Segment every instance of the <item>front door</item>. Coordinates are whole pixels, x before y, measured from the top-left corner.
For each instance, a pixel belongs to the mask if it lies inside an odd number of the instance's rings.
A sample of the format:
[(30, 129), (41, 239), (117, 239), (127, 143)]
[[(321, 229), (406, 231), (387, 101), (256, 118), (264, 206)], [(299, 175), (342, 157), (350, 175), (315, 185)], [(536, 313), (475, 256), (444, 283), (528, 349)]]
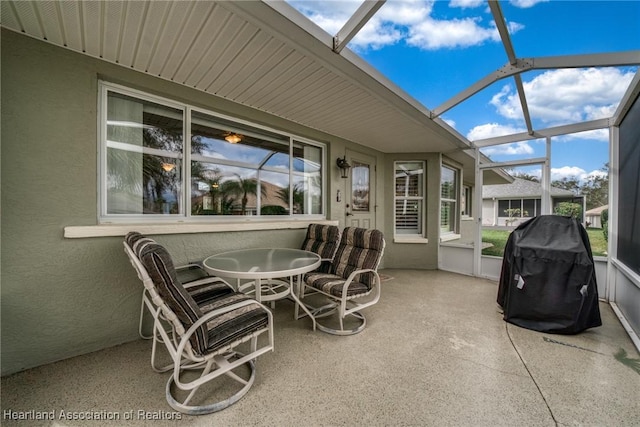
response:
[(351, 226), (365, 228), (376, 228), (376, 158), (356, 151), (348, 150), (346, 152), (347, 160), (351, 166), (349, 173), (349, 181), (347, 186), (346, 203), (346, 225)]

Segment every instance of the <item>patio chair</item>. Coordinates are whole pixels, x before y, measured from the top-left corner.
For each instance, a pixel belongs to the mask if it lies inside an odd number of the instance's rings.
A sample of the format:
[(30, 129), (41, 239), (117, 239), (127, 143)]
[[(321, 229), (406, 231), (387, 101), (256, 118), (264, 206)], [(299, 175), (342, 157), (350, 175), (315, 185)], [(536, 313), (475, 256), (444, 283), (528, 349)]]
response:
[(314, 224), (309, 224), (305, 238), (302, 244), (301, 249), (317, 253), (321, 258), (323, 262), (318, 271), (327, 271), (336, 252), (341, 237), (341, 233), (339, 227), (334, 225)]
[[(360, 311), (377, 303), (380, 297), (381, 289), (381, 282), (377, 269), (384, 253), (385, 243), (383, 234), (380, 230), (352, 227), (347, 227), (343, 230), (341, 239), (334, 258), (326, 272), (320, 271), (307, 273), (304, 278), (304, 287), (310, 293), (303, 293), (303, 298), (317, 292), (329, 300), (329, 304), (316, 308), (310, 308), (315, 319), (326, 317), (338, 313), (339, 327), (333, 327), (318, 322), (316, 327), (325, 332), (338, 335), (351, 335), (362, 331), (366, 325), (366, 318)], [(356, 319), (356, 326), (345, 329), (345, 319)]]
[[(341, 232), (339, 227), (334, 225), (318, 224), (313, 223), (308, 226), (306, 234), (302, 244), (301, 249), (313, 252), (320, 255), (323, 264), (315, 271), (328, 272), (332, 261), (338, 247), (341, 236)], [(295, 319), (299, 319), (307, 315), (299, 316), (299, 307), (296, 305), (294, 313)], [(299, 285), (299, 296), (303, 298), (304, 286)], [(292, 287), (298, 278), (292, 278), (289, 279)]]
[[(178, 278), (188, 292), (190, 292), (196, 301), (206, 301), (210, 293), (231, 293), (234, 289), (230, 284), (221, 278), (209, 275), (207, 271), (199, 265), (192, 263), (176, 267)], [(134, 258), (138, 260), (138, 253), (143, 244), (151, 242), (156, 243), (155, 240), (145, 236), (138, 232), (133, 231), (126, 234), (124, 242), (125, 250), (140, 279), (145, 282), (139, 270), (142, 266), (138, 263), (134, 263)], [(145, 311), (153, 312), (153, 305), (148, 297), (146, 288), (143, 287), (139, 325), (139, 335), (144, 339), (150, 339), (155, 337), (152, 335), (148, 335), (143, 332), (144, 317)]]
[[(264, 306), (253, 299), (237, 292), (217, 294), (210, 294), (206, 302), (198, 303), (179, 281), (170, 256), (164, 247), (154, 242), (145, 242), (141, 246), (135, 260), (140, 262), (142, 271), (146, 272), (143, 280), (149, 298), (155, 306), (154, 334), (161, 338), (153, 341), (164, 343), (172, 361), (172, 374), (166, 385), (166, 400), (172, 408), (183, 413), (193, 415), (207, 414), (221, 410), (235, 403), (247, 393), (255, 379), (255, 359), (265, 353), (273, 350), (273, 320), (271, 312)], [(229, 377), (232, 381), (210, 383), (223, 376)], [(237, 350), (240, 346), (250, 348), (246, 355)], [(163, 324), (164, 320), (172, 325), (168, 332)], [(266, 332), (268, 338), (260, 340), (260, 346), (258, 338)], [(194, 374), (201, 374), (193, 379)]]

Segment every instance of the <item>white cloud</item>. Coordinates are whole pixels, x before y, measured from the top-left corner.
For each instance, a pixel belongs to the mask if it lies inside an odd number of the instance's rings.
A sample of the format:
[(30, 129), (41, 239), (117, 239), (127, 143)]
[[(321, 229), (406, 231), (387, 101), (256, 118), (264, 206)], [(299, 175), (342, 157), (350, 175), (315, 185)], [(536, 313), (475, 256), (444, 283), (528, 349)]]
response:
[(497, 123), (489, 123), (485, 124), (476, 126), (470, 130), (466, 136), (469, 140), (473, 141), (478, 140), (496, 137), (518, 133), (526, 131), (526, 129), (522, 128), (515, 127), (510, 125), (501, 125)]
[(573, 140), (588, 140), (601, 142), (605, 142), (605, 143), (609, 141), (609, 129), (598, 129), (594, 130), (560, 136), (554, 138), (554, 141), (565, 142)]
[(469, 8), (473, 8), (481, 6), (485, 4), (485, 0), (451, 0), (450, 3), (450, 7)]
[(454, 120), (450, 119), (443, 119), (445, 118), (441, 119), (451, 127), (455, 129), (456, 127), (456, 122)]
[(586, 178), (593, 178), (597, 177), (604, 178), (608, 176), (608, 173), (602, 170), (594, 170), (586, 174)]
[(510, 3), (514, 6), (520, 8), (529, 8), (535, 6), (536, 4), (546, 2), (550, 0), (511, 0)]
[[(378, 49), (387, 45), (392, 45), (404, 40), (408, 45), (427, 50), (446, 48), (466, 47), (483, 44), (488, 41), (499, 42), (500, 38), (494, 23), (483, 24), (480, 16), (462, 19), (440, 20), (432, 18), (433, 0), (401, 0), (388, 2), (380, 9), (351, 41), (350, 46), (356, 49)], [(324, 1), (289, 1), (289, 3), (331, 35), (336, 34), (357, 8), (360, 2)], [(482, 3), (477, 0), (457, 0), (449, 7), (474, 7)], [(524, 26), (512, 22), (508, 24), (512, 33), (519, 31)]]
[[(614, 68), (590, 68), (586, 69), (561, 69), (544, 72), (523, 84), (530, 113), (533, 119), (538, 119), (549, 125), (556, 125), (570, 123), (574, 123), (602, 118), (611, 117), (634, 75), (634, 71)], [(500, 92), (493, 96), (490, 102), (503, 117), (511, 119), (522, 119), (521, 108), (518, 95), (511, 86), (507, 85), (502, 88)]]
[(428, 19), (410, 28), (407, 43), (412, 46), (418, 47), (422, 49), (431, 50), (445, 48), (466, 47), (483, 44), (486, 41), (499, 41), (500, 37), (497, 30), (494, 25), (482, 27), (480, 17), (457, 19), (447, 21), (443, 20)]
[(502, 156), (529, 155), (534, 153), (533, 148), (525, 141), (520, 141), (520, 142), (498, 145), (481, 149), (482, 153), (488, 156), (495, 156), (504, 155)]
[(571, 178), (576, 177), (580, 180), (584, 179), (587, 175), (586, 171), (580, 167), (574, 166), (564, 166), (559, 168), (551, 168), (550, 173), (551, 171), (551, 181), (561, 180), (564, 178)]

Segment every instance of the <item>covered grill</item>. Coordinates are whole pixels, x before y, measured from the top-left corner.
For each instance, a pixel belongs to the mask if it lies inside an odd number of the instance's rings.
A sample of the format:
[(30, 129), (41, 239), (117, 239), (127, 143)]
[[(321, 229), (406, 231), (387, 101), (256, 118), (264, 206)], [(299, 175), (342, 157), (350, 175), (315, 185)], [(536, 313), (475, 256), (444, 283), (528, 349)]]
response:
[(537, 331), (562, 334), (575, 334), (592, 327), (596, 327), (602, 324), (599, 311), (597, 286), (593, 258), (587, 232), (576, 219), (555, 215), (547, 215), (533, 218), (517, 227), (510, 235), (505, 249), (499, 286), (497, 301), (504, 311), (504, 320), (519, 326)]

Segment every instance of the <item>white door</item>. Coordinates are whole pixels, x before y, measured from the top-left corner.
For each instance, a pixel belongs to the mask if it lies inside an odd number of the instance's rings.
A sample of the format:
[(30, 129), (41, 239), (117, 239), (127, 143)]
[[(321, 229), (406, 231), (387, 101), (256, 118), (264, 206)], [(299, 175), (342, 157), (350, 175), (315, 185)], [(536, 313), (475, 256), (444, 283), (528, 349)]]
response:
[(346, 199), (346, 218), (345, 225), (364, 228), (376, 228), (376, 168), (375, 157), (371, 156), (355, 151), (347, 150), (346, 153), (347, 160), (351, 166), (348, 179)]

